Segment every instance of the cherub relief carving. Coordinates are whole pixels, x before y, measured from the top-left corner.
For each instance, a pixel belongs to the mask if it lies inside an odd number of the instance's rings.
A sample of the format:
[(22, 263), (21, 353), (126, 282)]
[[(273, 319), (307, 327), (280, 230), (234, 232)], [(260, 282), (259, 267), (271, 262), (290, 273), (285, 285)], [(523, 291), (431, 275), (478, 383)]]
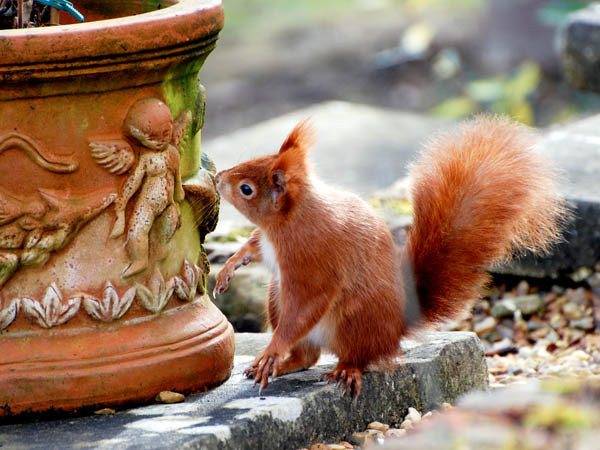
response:
[[(164, 248), (179, 226), (179, 204), (184, 200), (185, 194), (182, 186), (179, 165), (180, 161), (178, 147), (184, 131), (192, 118), (190, 111), (182, 114), (175, 122), (167, 105), (159, 99), (150, 97), (138, 100), (132, 105), (127, 114), (123, 125), (125, 137), (129, 140), (95, 140), (90, 143), (91, 154), (101, 166), (112, 173), (119, 174), (129, 173), (114, 202), (115, 206), (116, 218), (110, 237), (117, 238), (123, 235), (127, 224), (127, 237), (126, 242), (130, 263), (123, 271), (123, 277), (129, 277), (148, 268), (149, 250), (149, 235), (153, 226), (158, 226), (160, 239), (158, 251), (160, 256), (165, 257)], [(126, 206), (135, 195), (134, 203), (126, 225)]]

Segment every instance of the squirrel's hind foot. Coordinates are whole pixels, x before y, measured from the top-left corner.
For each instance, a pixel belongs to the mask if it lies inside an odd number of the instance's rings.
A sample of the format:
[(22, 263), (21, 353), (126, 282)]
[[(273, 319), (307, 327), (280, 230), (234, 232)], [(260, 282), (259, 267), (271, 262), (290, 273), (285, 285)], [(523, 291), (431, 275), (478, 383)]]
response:
[(348, 364), (338, 363), (337, 367), (334, 370), (323, 375), (321, 378), (329, 383), (337, 383), (338, 386), (344, 386), (344, 395), (350, 394), (353, 398), (357, 398), (360, 393), (362, 382), (362, 376), (363, 370)]

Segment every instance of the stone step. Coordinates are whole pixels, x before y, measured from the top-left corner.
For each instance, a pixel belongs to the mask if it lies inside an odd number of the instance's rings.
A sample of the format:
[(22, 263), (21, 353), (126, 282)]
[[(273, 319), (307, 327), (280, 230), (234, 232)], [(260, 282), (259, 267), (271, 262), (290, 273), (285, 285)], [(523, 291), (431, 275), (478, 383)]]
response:
[(355, 400), (343, 394), (336, 386), (320, 381), (320, 377), (334, 366), (334, 357), (324, 355), (317, 365), (309, 370), (281, 377), (270, 383), (260, 396), (252, 381), (246, 378), (241, 372), (269, 342), (271, 334), (237, 334), (236, 339), (236, 363), (231, 377), (226, 383), (210, 392), (188, 397), (183, 403), (151, 405), (120, 411), (113, 415), (72, 418), (43, 422), (0, 425), (0, 445), (4, 449), (65, 449), (69, 448), (124, 449), (180, 449), (185, 448), (208, 449), (291, 449), (304, 447), (316, 442), (331, 442), (345, 438), (355, 431), (365, 429), (368, 423), (375, 420), (387, 423), (401, 422), (410, 406), (427, 411), (445, 402), (452, 402), (469, 390), (486, 388), (488, 380), (487, 369), (480, 342), (474, 333), (456, 332), (423, 334), (417, 341), (403, 341), (404, 356), (399, 366), (391, 372), (367, 372), (364, 377), (361, 395)]

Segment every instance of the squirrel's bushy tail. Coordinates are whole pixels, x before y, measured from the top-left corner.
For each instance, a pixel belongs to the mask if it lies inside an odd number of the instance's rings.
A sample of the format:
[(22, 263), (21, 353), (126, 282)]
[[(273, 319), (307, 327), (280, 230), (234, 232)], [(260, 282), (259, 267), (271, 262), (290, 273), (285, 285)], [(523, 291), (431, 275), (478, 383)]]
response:
[(513, 254), (527, 251), (546, 252), (552, 244), (560, 239), (562, 223), (569, 213), (557, 190), (557, 174), (550, 164), (533, 147), (537, 139), (532, 130), (501, 117), (480, 116), (463, 124), (457, 131), (440, 136), (428, 146), (412, 169), (414, 220), (408, 234), (405, 257), (413, 265), (410, 277), (405, 276), (405, 290), (416, 290), (407, 294), (408, 298), (418, 297), (421, 317), (427, 322), (446, 320), (463, 311), (469, 302), (478, 297), (480, 288), (489, 279), (485, 269), (502, 260), (508, 260)]

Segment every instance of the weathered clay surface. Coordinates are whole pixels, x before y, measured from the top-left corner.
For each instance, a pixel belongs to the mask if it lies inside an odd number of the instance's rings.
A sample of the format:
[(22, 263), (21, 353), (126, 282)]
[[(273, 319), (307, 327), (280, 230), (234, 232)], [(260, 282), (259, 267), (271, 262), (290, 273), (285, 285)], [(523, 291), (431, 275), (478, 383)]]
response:
[(330, 442), (338, 440), (376, 420), (388, 423), (401, 421), (409, 406), (428, 409), (454, 399), (469, 390), (486, 388), (487, 384), (487, 370), (480, 342), (473, 333), (434, 333), (424, 335), (417, 341), (406, 341), (403, 346), (405, 353), (400, 365), (390, 373), (369, 372), (365, 374), (361, 394), (356, 401), (343, 396), (336, 386), (319, 381), (322, 374), (333, 367), (335, 358), (326, 355), (310, 370), (284, 376), (271, 383), (260, 398), (253, 381), (245, 378), (241, 371), (253, 360), (255, 354), (267, 345), (271, 336), (267, 334), (242, 334), (236, 336), (236, 363), (230, 380), (211, 392), (186, 398), (184, 404), (156, 405), (121, 411), (112, 416), (98, 416), (41, 423), (0, 426), (0, 441), (4, 448), (38, 448), (53, 449), (74, 447), (115, 448), (131, 449), (135, 448), (262, 449), (289, 449), (307, 447), (316, 442)]
[[(181, 181), (204, 170), (200, 164), (200, 129), (203, 125), (205, 93), (197, 78), (198, 71), (214, 45), (224, 17), (219, 1), (209, 0), (200, 2), (184, 1), (156, 12), (102, 22), (31, 30), (11, 30), (0, 32), (0, 46), (3, 56), (0, 71), (2, 106), (0, 117), (0, 295), (5, 303), (20, 296), (41, 299), (54, 282), (67, 298), (78, 293), (99, 297), (105, 282), (111, 282), (120, 295), (137, 284), (149, 285), (158, 267), (165, 279), (178, 273), (185, 259), (195, 265), (200, 258), (200, 241), (208, 231), (196, 227), (204, 210), (213, 210), (219, 199), (200, 205), (185, 199)], [(84, 13), (105, 11), (109, 18), (115, 13), (108, 2), (80, 2), (78, 6)], [(27, 324), (14, 323), (11, 330), (27, 328)], [(104, 225), (107, 220), (115, 222), (107, 234)]]

